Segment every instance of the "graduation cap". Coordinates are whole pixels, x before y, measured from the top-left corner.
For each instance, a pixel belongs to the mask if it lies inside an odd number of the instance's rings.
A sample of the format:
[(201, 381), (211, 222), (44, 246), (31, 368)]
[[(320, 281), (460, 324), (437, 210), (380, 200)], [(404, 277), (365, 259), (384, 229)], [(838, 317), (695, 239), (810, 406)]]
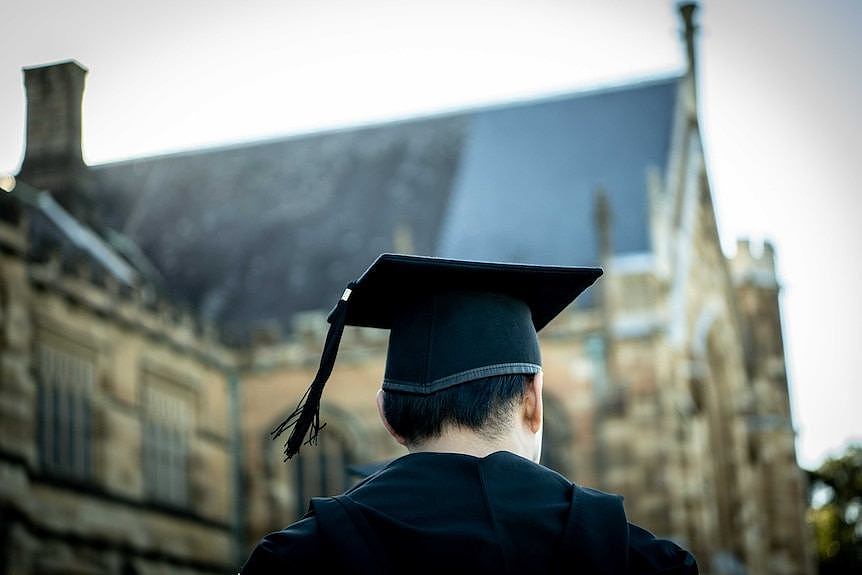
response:
[(426, 395), (484, 377), (507, 374), (536, 374), (542, 369), (537, 333), (602, 274), (600, 268), (550, 266), (459, 260), (396, 254), (381, 254), (358, 280), (349, 283), (340, 300), (327, 318), (330, 324), (317, 374), (293, 413), (272, 432), (273, 440), (291, 428), (284, 450), (285, 460), (293, 457), (303, 444), (314, 444), (321, 429), (319, 407), (323, 388), (331, 373), (344, 327), (348, 325), (389, 329), (390, 333), (383, 389), (388, 391)]

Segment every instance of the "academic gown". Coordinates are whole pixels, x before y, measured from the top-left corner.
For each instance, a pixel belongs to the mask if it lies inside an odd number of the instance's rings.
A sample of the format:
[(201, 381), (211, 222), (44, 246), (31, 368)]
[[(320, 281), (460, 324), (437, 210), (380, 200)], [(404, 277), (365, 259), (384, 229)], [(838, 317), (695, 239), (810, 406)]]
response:
[(513, 453), (500, 451), (482, 458), (454, 453), (413, 453), (399, 458), (337, 498), (314, 498), (305, 517), (285, 529), (267, 535), (253, 551), (241, 573), (246, 575), (295, 572), (304, 573), (433, 573), (441, 575), (456, 573), (569, 573), (599, 574), (626, 573), (697, 574), (694, 556), (670, 541), (660, 539), (626, 520), (621, 497), (574, 485), (561, 475)]

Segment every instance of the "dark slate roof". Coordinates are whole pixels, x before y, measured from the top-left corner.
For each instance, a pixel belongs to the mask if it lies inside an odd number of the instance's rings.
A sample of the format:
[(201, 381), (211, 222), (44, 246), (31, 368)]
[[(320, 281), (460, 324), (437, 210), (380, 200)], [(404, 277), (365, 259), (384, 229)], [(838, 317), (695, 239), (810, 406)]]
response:
[(108, 224), (134, 239), (161, 272), (171, 294), (220, 324), (229, 344), (245, 342), (257, 325), (277, 323), (286, 331), (296, 311), (330, 309), (348, 280), (357, 277), (380, 252), (397, 250), (395, 237), (409, 237), (413, 254), (585, 265), (596, 262), (592, 218), (592, 193), (597, 184), (607, 188), (614, 213), (614, 239), (617, 252), (649, 250), (645, 177), (647, 165), (665, 168), (678, 77), (651, 82), (512, 105), (236, 146), (94, 166), (98, 200)]
[(164, 275), (172, 293), (220, 325), (228, 343), (244, 342), (259, 323), (269, 326), (274, 319), (285, 331), (297, 311), (331, 308), (350, 279), (357, 277), (381, 251), (395, 251), (395, 236), (408, 236), (414, 253), (432, 254), (439, 232), (439, 226), (458, 165), (466, 118), (454, 116), (305, 136), (257, 144), (146, 159), (94, 167), (101, 203), (108, 224), (133, 237)]
[(668, 158), (677, 79), (668, 79), (612, 90), (604, 90), (545, 101), (497, 108), (473, 114), (460, 169), (438, 250), (441, 256), (562, 265), (591, 265), (598, 264), (593, 204), (596, 187), (601, 186), (608, 192), (613, 220), (612, 233), (614, 250), (618, 253), (650, 251), (646, 170), (652, 165), (664, 172)]

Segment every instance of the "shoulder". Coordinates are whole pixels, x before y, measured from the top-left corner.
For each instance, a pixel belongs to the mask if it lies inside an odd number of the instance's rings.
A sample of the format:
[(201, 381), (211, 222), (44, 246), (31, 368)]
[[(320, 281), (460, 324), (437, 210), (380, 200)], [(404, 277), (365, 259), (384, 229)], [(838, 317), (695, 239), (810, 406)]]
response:
[(698, 567), (693, 555), (678, 545), (669, 540), (658, 538), (645, 529), (630, 523), (629, 528), (629, 573), (635, 573), (673, 575), (697, 575)]
[(625, 527), (628, 523), (625, 514), (622, 496), (605, 492), (595, 489), (572, 484), (572, 512), (577, 526), (587, 530), (594, 530), (600, 525), (605, 537), (610, 536), (610, 531), (614, 531), (615, 539), (624, 543), (626, 538)]
[(657, 537), (647, 530), (629, 522), (625, 515), (622, 496), (576, 485), (572, 511), (576, 514), (575, 522), (580, 526), (579, 534), (588, 542), (591, 549), (602, 549), (606, 556), (627, 556), (628, 574), (694, 575), (699, 572), (694, 558), (690, 553), (671, 541)]
[(316, 518), (312, 515), (295, 523), (284, 529), (266, 535), (255, 547), (242, 570), (243, 574), (250, 575), (273, 572), (277, 569), (300, 569), (304, 567), (314, 567), (318, 570), (324, 557), (319, 527)]

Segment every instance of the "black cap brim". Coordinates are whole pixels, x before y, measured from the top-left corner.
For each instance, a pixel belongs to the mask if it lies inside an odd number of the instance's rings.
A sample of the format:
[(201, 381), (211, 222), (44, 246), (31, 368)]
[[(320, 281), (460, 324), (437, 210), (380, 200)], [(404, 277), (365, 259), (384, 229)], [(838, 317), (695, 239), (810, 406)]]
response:
[(352, 289), (346, 320), (347, 325), (391, 329), (396, 310), (403, 309), (404, 304), (422, 294), (454, 289), (504, 294), (522, 300), (529, 306), (536, 332), (544, 327), (603, 274), (601, 268), (552, 266), (460, 260), (397, 254), (381, 254), (355, 283)]

